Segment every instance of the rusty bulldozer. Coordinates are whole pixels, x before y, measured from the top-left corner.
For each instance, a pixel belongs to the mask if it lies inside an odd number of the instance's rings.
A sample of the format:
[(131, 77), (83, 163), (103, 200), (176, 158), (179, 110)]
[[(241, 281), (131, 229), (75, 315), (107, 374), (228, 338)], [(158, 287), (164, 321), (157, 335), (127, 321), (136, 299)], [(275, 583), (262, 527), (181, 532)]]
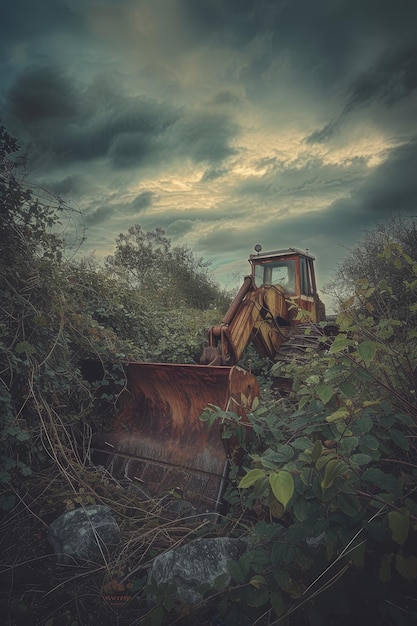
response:
[[(204, 409), (210, 404), (235, 413), (244, 422), (259, 395), (259, 387), (255, 376), (237, 365), (250, 342), (261, 355), (272, 360), (284, 359), (295, 350), (305, 350), (305, 327), (309, 326), (309, 341), (314, 343), (318, 335), (318, 323), (325, 319), (324, 306), (317, 294), (314, 267), (314, 257), (307, 252), (292, 248), (266, 253), (258, 245), (250, 256), (251, 274), (246, 277), (221, 324), (208, 330), (208, 343), (198, 365), (188, 365), (144, 362), (113, 364), (106, 369), (100, 362), (88, 362), (85, 367), (87, 378), (97, 382), (97, 402), (93, 418), (94, 432), (92, 443), (93, 461), (105, 467), (115, 478), (128, 480), (143, 488), (154, 497), (162, 497), (175, 489), (200, 512), (219, 511), (228, 474), (229, 459), (236, 454), (237, 442), (221, 437), (221, 425), (209, 428), (199, 418)], [(106, 380), (106, 371), (113, 370), (112, 376)]]

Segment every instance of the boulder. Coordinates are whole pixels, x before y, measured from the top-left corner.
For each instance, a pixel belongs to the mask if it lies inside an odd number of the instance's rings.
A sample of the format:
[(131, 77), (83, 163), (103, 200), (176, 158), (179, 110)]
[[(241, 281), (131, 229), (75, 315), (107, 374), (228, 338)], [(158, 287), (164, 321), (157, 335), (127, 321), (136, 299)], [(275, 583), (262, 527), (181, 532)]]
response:
[(48, 539), (58, 557), (58, 561), (65, 562), (72, 558), (84, 560), (101, 560), (119, 543), (120, 531), (109, 507), (101, 505), (91, 505), (66, 512), (50, 524), (48, 531)]
[(177, 599), (190, 605), (194, 605), (202, 600), (202, 596), (195, 588), (204, 583), (212, 585), (217, 577), (223, 574), (228, 574), (227, 564), (228, 560), (237, 560), (247, 548), (247, 544), (244, 540), (222, 537), (218, 538), (204, 538), (196, 539), (181, 547), (171, 550), (156, 557), (148, 574), (148, 584), (153, 580), (159, 585), (165, 583), (175, 583)]

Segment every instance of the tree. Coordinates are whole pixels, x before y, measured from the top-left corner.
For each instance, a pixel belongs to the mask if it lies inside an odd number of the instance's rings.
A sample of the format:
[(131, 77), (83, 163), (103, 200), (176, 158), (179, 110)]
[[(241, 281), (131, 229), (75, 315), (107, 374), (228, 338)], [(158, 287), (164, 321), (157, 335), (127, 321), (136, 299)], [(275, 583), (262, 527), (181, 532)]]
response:
[(208, 273), (209, 262), (200, 257), (196, 257), (187, 246), (172, 246), (171, 240), (165, 236), (165, 231), (160, 228), (147, 232), (139, 225), (133, 225), (126, 234), (120, 234), (116, 241), (116, 249), (114, 255), (107, 257), (106, 266), (116, 272), (128, 272), (132, 285), (140, 291), (144, 297), (152, 301), (158, 300), (163, 307), (172, 310), (190, 307), (202, 310), (215, 306), (224, 307), (228, 302), (228, 297), (212, 279)]
[(372, 230), (368, 231), (356, 247), (352, 249), (337, 270), (332, 282), (327, 286), (327, 290), (335, 296), (340, 303), (350, 298), (359, 290), (374, 289), (372, 297), (367, 299), (368, 311), (379, 317), (394, 315), (399, 319), (404, 321), (413, 322), (415, 316), (410, 312), (411, 296), (404, 283), (404, 271), (406, 270), (399, 254), (394, 262), (383, 253), (389, 244), (398, 244), (403, 252), (410, 257), (413, 261), (417, 261), (417, 223), (415, 218), (397, 216), (379, 224)]

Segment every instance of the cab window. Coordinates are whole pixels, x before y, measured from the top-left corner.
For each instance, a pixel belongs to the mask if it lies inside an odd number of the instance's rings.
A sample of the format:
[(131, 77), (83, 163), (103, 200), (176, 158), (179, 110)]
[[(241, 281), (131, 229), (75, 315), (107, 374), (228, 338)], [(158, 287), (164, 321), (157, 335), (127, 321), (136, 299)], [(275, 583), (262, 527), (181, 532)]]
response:
[(257, 265), (255, 268), (255, 281), (258, 286), (271, 285), (281, 285), (287, 293), (294, 294), (296, 290), (295, 287), (295, 260), (286, 260), (284, 261), (278, 261)]

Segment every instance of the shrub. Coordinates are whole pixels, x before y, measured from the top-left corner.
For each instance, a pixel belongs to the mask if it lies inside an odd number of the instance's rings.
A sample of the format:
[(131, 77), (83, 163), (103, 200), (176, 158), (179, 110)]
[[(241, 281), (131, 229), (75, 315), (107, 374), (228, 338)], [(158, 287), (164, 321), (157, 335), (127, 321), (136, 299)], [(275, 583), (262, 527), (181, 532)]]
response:
[[(345, 308), (338, 317), (340, 332), (324, 351), (311, 353), (307, 366), (288, 365), (285, 372), (293, 378), (293, 390), (290, 397), (274, 400), (255, 409), (250, 416), (253, 434), (245, 472), (236, 488), (229, 489), (228, 496), (234, 516), (249, 515), (253, 523), (253, 548), (229, 568), (235, 584), (224, 593), (221, 608), (226, 624), (248, 624), (267, 616), (271, 623), (284, 623), (291, 614), (291, 623), (349, 623), (413, 624), (417, 618), (417, 609), (413, 600), (417, 575), (416, 531), (417, 527), (417, 471), (415, 437), (417, 411), (415, 374), (417, 363), (416, 331), (397, 318), (378, 318), (365, 314), (367, 301), (373, 294), (366, 285), (355, 294), (365, 306), (361, 310)], [(400, 259), (408, 273), (405, 288), (410, 291), (415, 308), (417, 265), (396, 245), (385, 249), (386, 259)], [(230, 425), (236, 417), (213, 408), (210, 422), (217, 416)], [(282, 375), (282, 365), (278, 364), (271, 369)]]

